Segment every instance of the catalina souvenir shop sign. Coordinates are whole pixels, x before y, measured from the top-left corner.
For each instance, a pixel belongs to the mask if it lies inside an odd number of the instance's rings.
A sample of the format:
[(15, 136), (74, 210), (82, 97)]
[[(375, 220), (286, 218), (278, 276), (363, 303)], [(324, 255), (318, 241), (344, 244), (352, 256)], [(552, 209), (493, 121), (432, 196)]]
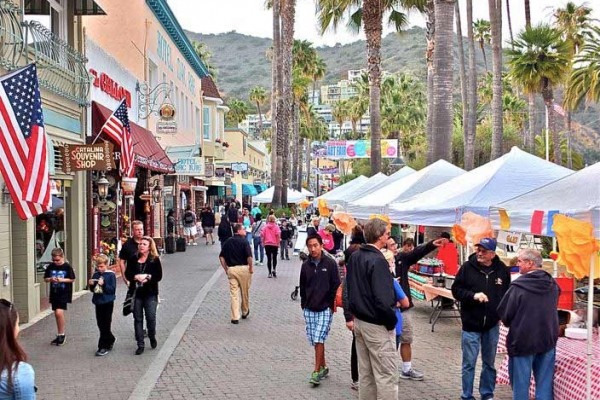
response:
[(60, 149), (63, 160), (63, 166), (64, 172), (69, 173), (73, 171), (90, 170), (95, 170), (108, 171), (116, 168), (112, 142), (105, 141), (101, 143), (89, 145), (78, 145), (64, 144)]
[(202, 173), (203, 162), (202, 157), (190, 157), (188, 158), (179, 158), (174, 164), (175, 174), (180, 175), (201, 175)]
[[(323, 157), (331, 159), (347, 159), (370, 158), (371, 154), (371, 144), (370, 140), (338, 140), (334, 141), (326, 141), (326, 150), (324, 153)], [(381, 139), (381, 152), (382, 158), (396, 158), (398, 154), (398, 139)]]

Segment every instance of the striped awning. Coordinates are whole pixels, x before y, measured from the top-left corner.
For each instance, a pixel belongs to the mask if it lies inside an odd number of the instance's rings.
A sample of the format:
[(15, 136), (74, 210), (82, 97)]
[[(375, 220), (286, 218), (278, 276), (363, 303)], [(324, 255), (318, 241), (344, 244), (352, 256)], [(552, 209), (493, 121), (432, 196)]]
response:
[(258, 194), (258, 192), (256, 188), (251, 184), (243, 183), (242, 186), (242, 195), (247, 196), (254, 196)]

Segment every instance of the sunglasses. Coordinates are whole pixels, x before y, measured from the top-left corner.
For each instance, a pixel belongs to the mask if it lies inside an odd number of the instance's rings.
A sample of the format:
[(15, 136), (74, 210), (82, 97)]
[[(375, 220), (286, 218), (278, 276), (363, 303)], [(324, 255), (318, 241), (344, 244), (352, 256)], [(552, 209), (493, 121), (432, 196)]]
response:
[(1, 298), (3, 299), (0, 299), (0, 304), (8, 308), (10, 309), (8, 310), (12, 310), (13, 306), (13, 304), (9, 301), (5, 299)]

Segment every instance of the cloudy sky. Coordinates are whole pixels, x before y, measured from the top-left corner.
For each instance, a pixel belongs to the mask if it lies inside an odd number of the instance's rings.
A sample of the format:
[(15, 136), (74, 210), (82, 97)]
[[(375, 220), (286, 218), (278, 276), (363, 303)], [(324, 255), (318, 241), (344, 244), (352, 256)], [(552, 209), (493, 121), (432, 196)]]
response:
[[(167, 0), (174, 13), (183, 27), (191, 31), (203, 33), (219, 33), (233, 31), (249, 35), (261, 37), (272, 37), (272, 19), (270, 11), (266, 10), (264, 6), (265, 0)], [(328, 32), (322, 37), (317, 29), (314, 0), (297, 0), (296, 11), (295, 38), (308, 40), (318, 45), (333, 45), (337, 43), (345, 44), (364, 38), (362, 32), (358, 35), (350, 34), (343, 26), (336, 32)], [(531, 0), (531, 11), (533, 23), (551, 21), (552, 7), (562, 6), (568, 1), (564, 0)], [(524, 26), (524, 9), (522, 0), (512, 0), (510, 4), (514, 35)], [(473, 0), (474, 8), (474, 19), (482, 18), (489, 19), (486, 0)], [(594, 5), (595, 0), (585, 2), (581, 0), (571, 0), (577, 4), (587, 3), (590, 7), (595, 8), (594, 17), (600, 19), (600, 4)], [(411, 25), (424, 26), (424, 20), (415, 12), (409, 16)], [(459, 0), (463, 24), (466, 18), (465, 0)], [(509, 36), (505, 16), (503, 36), (506, 40)], [(506, 16), (505, 1), (503, 3), (503, 11)], [(463, 32), (466, 36), (466, 28), (463, 26)]]

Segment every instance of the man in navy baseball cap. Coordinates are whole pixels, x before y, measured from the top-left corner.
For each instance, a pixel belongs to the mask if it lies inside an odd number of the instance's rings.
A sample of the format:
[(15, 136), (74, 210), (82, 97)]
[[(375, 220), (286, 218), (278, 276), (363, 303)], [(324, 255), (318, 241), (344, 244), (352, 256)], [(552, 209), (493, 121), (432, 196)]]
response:
[(497, 244), (497, 241), (493, 238), (482, 238), (476, 245), (476, 246), (480, 246), (489, 251), (495, 252)]

